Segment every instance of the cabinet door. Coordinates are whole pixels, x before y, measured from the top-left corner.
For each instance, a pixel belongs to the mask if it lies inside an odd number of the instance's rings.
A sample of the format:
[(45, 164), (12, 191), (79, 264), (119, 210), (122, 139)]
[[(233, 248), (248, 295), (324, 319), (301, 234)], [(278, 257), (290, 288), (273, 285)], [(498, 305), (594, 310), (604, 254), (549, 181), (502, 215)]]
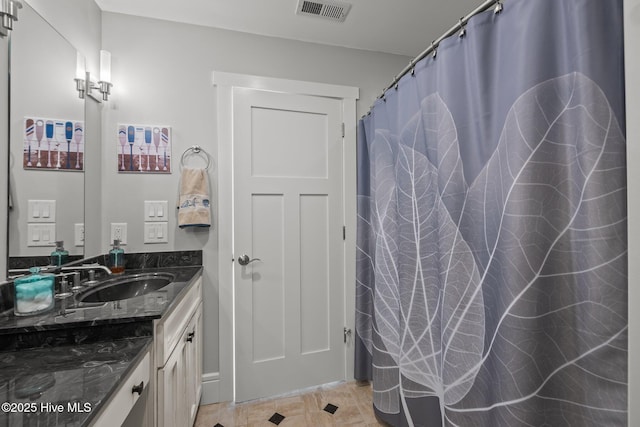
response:
[(196, 401), (195, 403), (197, 411), (202, 393), (203, 358), (203, 325), (202, 302), (195, 316), (197, 316), (196, 325), (196, 344), (195, 349), (196, 351), (194, 357), (196, 370), (195, 379), (196, 377), (195, 390)]
[(185, 426), (189, 425), (188, 420), (186, 388), (186, 370), (185, 362), (188, 356), (187, 352), (188, 348), (185, 341), (179, 341), (165, 365), (162, 369), (158, 370), (158, 427), (168, 427)]
[(186, 384), (187, 404), (189, 415), (189, 425), (193, 425), (197, 412), (199, 404), (201, 392), (202, 364), (202, 304), (200, 304), (194, 314), (187, 328), (187, 348), (185, 364), (186, 366)]

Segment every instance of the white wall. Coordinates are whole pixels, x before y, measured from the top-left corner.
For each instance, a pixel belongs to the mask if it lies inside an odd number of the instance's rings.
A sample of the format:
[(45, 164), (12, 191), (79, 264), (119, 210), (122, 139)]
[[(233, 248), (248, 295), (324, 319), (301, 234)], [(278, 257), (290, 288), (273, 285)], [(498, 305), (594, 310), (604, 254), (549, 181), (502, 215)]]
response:
[[(215, 373), (219, 370), (218, 286), (229, 286), (229, 283), (218, 283), (218, 242), (216, 187), (229, 184), (231, 177), (218, 175), (216, 155), (218, 150), (216, 138), (216, 101), (212, 78), (213, 70), (360, 87), (360, 101), (357, 105), (358, 117), (366, 112), (377, 95), (409, 61), (407, 57), (293, 41), (111, 13), (103, 13), (103, 48), (112, 52), (113, 95), (104, 112), (103, 147), (103, 240), (107, 249), (109, 222), (124, 222), (128, 224), (127, 252), (203, 249), (205, 270), (204, 307), (205, 358), (204, 373)], [(117, 127), (119, 123), (171, 125), (172, 130), (174, 162), (178, 161), (184, 150), (195, 143), (204, 147), (214, 161), (209, 175), (212, 188), (214, 226), (210, 229), (182, 230), (177, 228), (173, 209), (169, 223), (169, 244), (143, 245), (143, 200), (168, 200), (170, 207), (175, 206), (179, 178), (175, 162), (172, 175), (147, 176), (117, 173)]]
[(640, 290), (635, 283), (640, 277), (640, 265), (637, 261), (640, 256), (640, 241), (634, 238), (640, 235), (640, 170), (637, 166), (640, 162), (640, 50), (637, 45), (640, 38), (640, 0), (624, 0), (625, 30), (625, 60), (627, 156), (628, 216), (629, 303), (629, 426), (640, 426), (640, 366), (635, 358), (640, 354), (640, 312), (634, 309), (640, 305)]

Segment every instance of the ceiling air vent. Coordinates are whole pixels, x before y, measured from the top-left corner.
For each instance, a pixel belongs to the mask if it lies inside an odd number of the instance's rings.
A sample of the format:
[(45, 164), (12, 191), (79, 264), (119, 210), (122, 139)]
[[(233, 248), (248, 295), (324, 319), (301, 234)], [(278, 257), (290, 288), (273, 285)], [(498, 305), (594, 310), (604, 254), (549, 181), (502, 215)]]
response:
[(296, 13), (302, 15), (319, 17), (335, 21), (342, 22), (344, 21), (351, 7), (351, 4), (341, 2), (329, 1), (317, 1), (299, 0)]

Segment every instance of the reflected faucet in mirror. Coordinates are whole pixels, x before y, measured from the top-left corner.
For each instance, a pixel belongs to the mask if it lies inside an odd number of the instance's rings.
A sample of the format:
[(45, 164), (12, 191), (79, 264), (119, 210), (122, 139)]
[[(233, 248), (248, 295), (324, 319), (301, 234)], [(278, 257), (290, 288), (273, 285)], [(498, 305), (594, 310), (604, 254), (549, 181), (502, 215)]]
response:
[[(113, 275), (112, 271), (108, 267), (98, 263), (94, 263), (90, 264), (73, 265), (63, 266), (57, 266), (49, 265), (38, 267), (41, 272), (45, 273), (54, 272), (52, 273), (63, 272), (75, 272), (77, 273), (82, 271), (95, 272), (97, 270), (101, 270), (108, 275)], [(14, 279), (30, 272), (33, 267), (29, 268), (25, 268), (9, 269), (9, 279)], [(94, 274), (90, 275), (94, 277)]]

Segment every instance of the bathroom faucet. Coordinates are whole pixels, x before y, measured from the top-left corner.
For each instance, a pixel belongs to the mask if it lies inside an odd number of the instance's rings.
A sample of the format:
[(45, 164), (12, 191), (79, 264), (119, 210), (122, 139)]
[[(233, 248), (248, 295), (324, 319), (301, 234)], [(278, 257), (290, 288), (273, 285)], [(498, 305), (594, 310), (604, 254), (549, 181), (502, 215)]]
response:
[(107, 267), (103, 265), (96, 263), (92, 264), (84, 264), (77, 266), (69, 266), (61, 267), (61, 270), (64, 271), (91, 270), (95, 271), (96, 269), (100, 269), (104, 271), (109, 275), (112, 275), (112, 271)]
[(95, 273), (96, 269), (100, 269), (107, 273), (107, 275), (112, 275), (112, 271), (107, 267), (97, 263), (93, 264), (85, 264), (77, 266), (68, 266), (60, 268), (62, 271), (69, 270), (76, 271), (74, 272), (78, 273), (83, 270), (88, 270), (88, 280), (83, 285), (89, 286), (94, 285), (98, 283), (95, 279)]
[[(103, 270), (108, 275), (113, 275), (112, 271), (107, 267), (97, 263), (92, 264), (72, 265), (60, 267), (58, 266), (48, 266), (40, 267), (40, 272), (45, 273), (57, 273), (67, 275), (63, 272), (70, 271), (68, 274), (80, 273), (80, 271), (88, 270), (90, 277), (90, 282), (95, 282), (95, 270)], [(8, 271), (9, 275), (7, 279), (11, 280), (25, 275), (31, 271), (27, 268), (20, 268), (18, 269), (11, 269)], [(77, 288), (77, 281), (75, 285)]]

